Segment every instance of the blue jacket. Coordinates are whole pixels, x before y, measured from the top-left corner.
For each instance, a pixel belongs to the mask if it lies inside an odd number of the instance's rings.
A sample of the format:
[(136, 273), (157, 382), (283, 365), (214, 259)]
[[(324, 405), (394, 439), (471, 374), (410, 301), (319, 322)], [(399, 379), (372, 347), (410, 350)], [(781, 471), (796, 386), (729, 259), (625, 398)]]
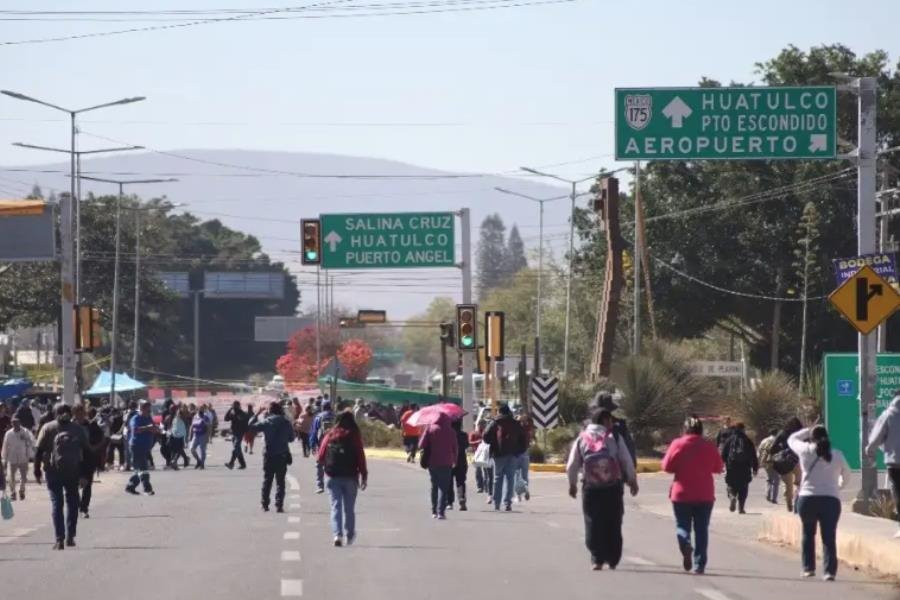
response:
[(869, 444), (867, 448), (867, 453), (873, 456), (877, 447), (881, 446), (884, 452), (885, 464), (892, 466), (900, 466), (900, 396), (896, 396), (878, 418), (870, 433)]
[(289, 445), (295, 438), (294, 431), (291, 422), (283, 415), (270, 415), (261, 421), (258, 415), (254, 415), (249, 422), (248, 430), (254, 432), (261, 432), (264, 434), (266, 446), (266, 454), (281, 454), (290, 453)]
[(335, 422), (336, 416), (333, 411), (327, 410), (318, 414), (315, 418), (311, 427), (308, 440), (310, 447), (314, 449), (318, 447), (319, 437), (319, 433), (323, 419), (330, 419)]

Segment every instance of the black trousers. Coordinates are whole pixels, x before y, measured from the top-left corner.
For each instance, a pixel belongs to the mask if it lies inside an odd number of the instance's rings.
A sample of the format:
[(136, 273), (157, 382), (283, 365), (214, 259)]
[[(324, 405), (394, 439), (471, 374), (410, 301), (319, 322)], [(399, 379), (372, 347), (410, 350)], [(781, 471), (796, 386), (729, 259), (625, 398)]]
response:
[(268, 507), (270, 503), (272, 485), (274, 480), (276, 484), (275, 501), (276, 507), (283, 507), (285, 495), (285, 480), (287, 468), (287, 454), (271, 454), (267, 453), (264, 455), (263, 466), (264, 476), (263, 481), (261, 502), (264, 507)]
[(466, 505), (466, 484), (468, 468), (468, 463), (462, 463), (462, 465), (457, 465), (452, 472), (452, 476), (455, 483), (455, 491), (452, 484), (449, 493), (449, 504), (452, 505), (457, 499), (457, 495), (461, 507)]
[(246, 468), (246, 464), (242, 448), (243, 434), (237, 435), (233, 434), (232, 439), (233, 448), (229, 464), (233, 466), (237, 461), (242, 468)]
[(891, 483), (892, 491), (896, 509), (896, 517), (899, 523), (900, 521), (900, 465), (889, 465), (887, 469)]
[(607, 564), (611, 567), (617, 566), (621, 559), (623, 546), (622, 529), (624, 510), (624, 486), (620, 485), (608, 488), (583, 488), (582, 499), (582, 504), (585, 526), (585, 544), (590, 553), (593, 564)]

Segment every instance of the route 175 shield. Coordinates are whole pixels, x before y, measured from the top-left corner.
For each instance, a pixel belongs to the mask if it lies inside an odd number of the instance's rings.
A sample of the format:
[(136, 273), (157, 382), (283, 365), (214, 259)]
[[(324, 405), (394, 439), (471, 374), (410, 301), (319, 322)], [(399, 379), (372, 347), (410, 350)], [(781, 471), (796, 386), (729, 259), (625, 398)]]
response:
[(625, 113), (626, 121), (631, 128), (635, 130), (643, 130), (649, 123), (652, 116), (652, 96), (645, 94), (638, 94), (634, 95), (625, 95)]

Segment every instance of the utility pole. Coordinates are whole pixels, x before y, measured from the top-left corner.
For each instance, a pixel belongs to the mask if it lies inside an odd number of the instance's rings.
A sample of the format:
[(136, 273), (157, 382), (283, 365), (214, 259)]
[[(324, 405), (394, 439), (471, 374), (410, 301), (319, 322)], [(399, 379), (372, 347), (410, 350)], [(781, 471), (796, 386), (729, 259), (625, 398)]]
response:
[[(461, 266), (462, 276), (462, 302), (469, 305), (472, 301), (472, 274), (471, 241), (470, 210), (462, 207), (458, 214), (461, 224), (462, 262)], [(472, 361), (473, 357), (473, 352), (462, 352), (463, 368), (463, 385), (462, 390), (463, 408), (469, 413), (465, 418), (465, 429), (471, 428), (476, 403)]]
[(635, 161), (635, 220), (632, 268), (634, 280), (633, 297), (633, 338), (632, 355), (640, 355), (641, 347), (641, 283), (642, 249), (643, 239), (638, 217), (641, 207), (640, 182), (640, 161)]
[(199, 372), (200, 350), (200, 294), (205, 290), (194, 290), (191, 292), (193, 295), (193, 320), (194, 364), (193, 368), (194, 372), (194, 395), (196, 398), (199, 387)]

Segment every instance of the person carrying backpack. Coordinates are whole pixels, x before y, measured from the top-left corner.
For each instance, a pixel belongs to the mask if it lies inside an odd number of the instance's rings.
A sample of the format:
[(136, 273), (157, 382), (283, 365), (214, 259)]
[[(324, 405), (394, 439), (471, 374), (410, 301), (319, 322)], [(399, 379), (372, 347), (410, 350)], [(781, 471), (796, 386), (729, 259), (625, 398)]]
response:
[[(511, 408), (505, 404), (500, 407), (498, 417), (487, 426), (483, 439), (490, 445), (494, 466), (493, 502), (496, 510), (500, 511), (501, 499), (507, 512), (512, 510), (511, 506), (515, 480), (516, 469), (519, 463), (519, 456), (527, 447), (527, 437), (524, 429), (520, 423), (513, 418)], [(507, 486), (504, 491), (504, 480)]]
[(771, 451), (773, 469), (777, 472), (785, 486), (784, 495), (788, 512), (794, 512), (800, 484), (801, 471), (798, 455), (788, 446), (788, 439), (794, 433), (802, 429), (802, 422), (796, 417), (792, 417), (777, 435), (773, 443)]
[(614, 570), (621, 560), (623, 547), (622, 528), (624, 509), (624, 484), (628, 484), (632, 496), (637, 495), (639, 489), (632, 457), (623, 439), (614, 434), (612, 413), (607, 410), (598, 410), (592, 418), (592, 423), (583, 431), (572, 445), (566, 467), (570, 497), (577, 498), (579, 475), (582, 483), (582, 505), (585, 527), (585, 543), (590, 553), (592, 570), (602, 570), (604, 563)]
[(777, 430), (772, 430), (767, 437), (762, 440), (759, 445), (757, 451), (758, 460), (761, 467), (766, 470), (767, 482), (767, 488), (766, 497), (767, 501), (773, 504), (778, 504), (778, 492), (781, 480), (779, 474), (775, 470), (773, 465), (772, 448), (777, 435)]
[(264, 434), (266, 448), (263, 460), (263, 466), (264, 478), (262, 488), (261, 506), (263, 511), (268, 513), (272, 486), (274, 478), (276, 485), (275, 501), (277, 513), (284, 513), (283, 506), (286, 491), (285, 482), (287, 468), (292, 462), (292, 458), (289, 444), (295, 440), (293, 427), (289, 419), (285, 417), (283, 405), (278, 401), (272, 401), (266, 411), (265, 419), (260, 419), (264, 411), (262, 409), (250, 419), (248, 426), (249, 430), (255, 432), (260, 432)]
[[(63, 403), (58, 403), (54, 408), (55, 419), (45, 424), (40, 430), (38, 435), (34, 465), (34, 475), (39, 482), (42, 477), (42, 470), (46, 475), (46, 483), (50, 496), (55, 537), (54, 550), (62, 550), (67, 546), (74, 548), (79, 508), (79, 481), (85, 454), (90, 450), (86, 432), (82, 426), (73, 422), (71, 407)], [(63, 515), (63, 502), (66, 508), (66, 517), (64, 522)]]
[[(309, 433), (309, 443), (310, 447), (314, 452), (318, 453), (322, 442), (329, 431), (336, 425), (336, 415), (331, 409), (331, 404), (327, 400), (322, 402), (322, 410), (316, 415)], [(325, 477), (324, 466), (317, 461), (316, 464), (316, 494), (323, 494), (325, 489), (324, 475)]]
[(722, 457), (726, 470), (725, 480), (730, 501), (729, 510), (733, 513), (737, 507), (740, 514), (746, 514), (745, 507), (749, 489), (749, 484), (758, 472), (759, 464), (755, 446), (746, 434), (745, 426), (741, 421), (733, 426), (731, 435), (727, 438), (721, 451)]
[(344, 534), (349, 547), (356, 539), (355, 501), (359, 490), (365, 490), (367, 486), (368, 473), (362, 436), (352, 412), (348, 410), (340, 413), (337, 417), (335, 425), (324, 437), (318, 451), (317, 462), (321, 464), (328, 479), (327, 485), (331, 499), (331, 524), (334, 537), (333, 543), (335, 547), (342, 547)]

